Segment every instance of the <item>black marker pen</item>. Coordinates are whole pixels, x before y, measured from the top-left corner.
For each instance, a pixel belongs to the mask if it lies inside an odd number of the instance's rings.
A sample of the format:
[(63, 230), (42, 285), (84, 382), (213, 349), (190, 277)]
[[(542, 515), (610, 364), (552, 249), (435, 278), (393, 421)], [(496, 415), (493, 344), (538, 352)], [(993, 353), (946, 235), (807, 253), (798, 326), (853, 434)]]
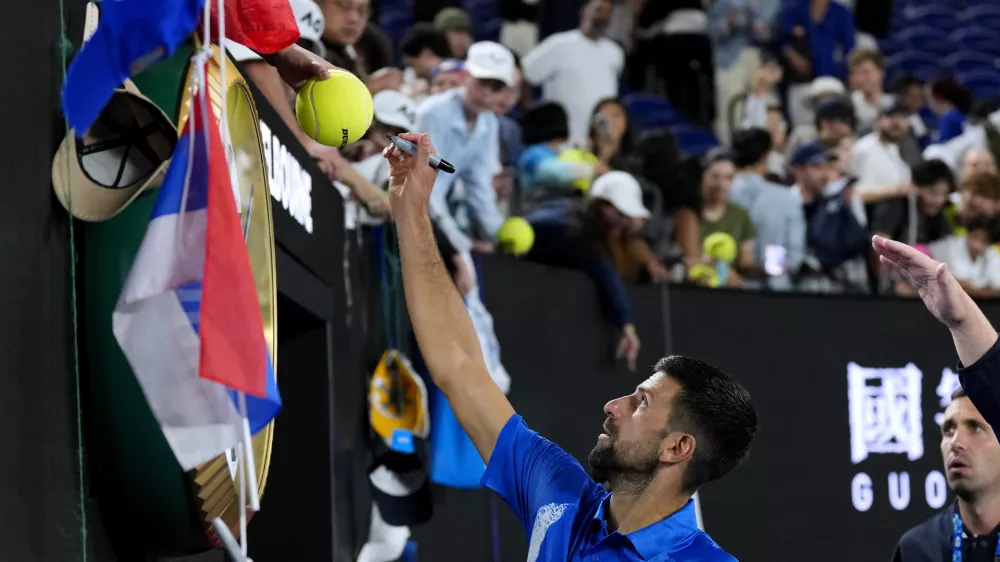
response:
[[(387, 135), (392, 145), (406, 153), (412, 156), (416, 156), (417, 148), (413, 143), (399, 137), (391, 135)], [(433, 168), (442, 172), (449, 173), (454, 173), (455, 169), (453, 165), (446, 161), (432, 154), (429, 158), (429, 165)]]

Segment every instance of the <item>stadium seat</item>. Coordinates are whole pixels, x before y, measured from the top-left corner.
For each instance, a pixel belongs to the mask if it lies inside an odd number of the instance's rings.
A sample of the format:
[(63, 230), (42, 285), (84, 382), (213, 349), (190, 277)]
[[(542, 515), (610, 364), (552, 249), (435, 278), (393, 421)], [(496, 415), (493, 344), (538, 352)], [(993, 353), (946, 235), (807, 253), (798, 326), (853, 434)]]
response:
[(904, 73), (912, 74), (920, 80), (926, 82), (940, 74), (939, 57), (929, 53), (918, 50), (905, 50), (897, 53), (886, 59), (885, 64), (887, 77), (894, 77)]
[(966, 74), (960, 74), (956, 78), (959, 82), (972, 91), (976, 97), (987, 98), (1000, 96), (1000, 70), (993, 69), (986, 71), (973, 72)]
[(957, 11), (954, 6), (936, 3), (931, 3), (905, 7), (902, 15), (907, 27), (921, 26), (944, 32), (950, 32), (959, 27), (960, 23)]
[(990, 3), (986, 3), (970, 6), (962, 15), (963, 19), (970, 25), (994, 30), (1000, 29), (1000, 4), (994, 0)]
[(718, 140), (712, 132), (686, 125), (680, 125), (670, 128), (670, 132), (674, 135), (679, 149), (686, 154), (697, 157), (703, 157), (710, 149), (719, 145)]
[(998, 61), (997, 57), (984, 53), (973, 51), (964, 51), (964, 50), (945, 58), (941, 67), (948, 70), (953, 74), (965, 74), (984, 71), (995, 71), (998, 67)]
[(655, 95), (640, 93), (634, 93), (623, 97), (621, 101), (629, 115), (633, 131), (637, 133), (654, 128), (666, 128), (676, 125), (681, 122), (682, 118), (664, 98)]
[(962, 49), (984, 53), (996, 56), (1000, 56), (1000, 32), (992, 29), (979, 27), (963, 27), (952, 33), (951, 38), (958, 46), (957, 50)]
[(955, 41), (949, 36), (947, 32), (936, 29), (932, 27), (922, 26), (913, 26), (905, 29), (899, 32), (898, 37), (899, 42), (904, 45), (906, 49), (917, 50), (941, 56), (946, 56), (956, 52)]

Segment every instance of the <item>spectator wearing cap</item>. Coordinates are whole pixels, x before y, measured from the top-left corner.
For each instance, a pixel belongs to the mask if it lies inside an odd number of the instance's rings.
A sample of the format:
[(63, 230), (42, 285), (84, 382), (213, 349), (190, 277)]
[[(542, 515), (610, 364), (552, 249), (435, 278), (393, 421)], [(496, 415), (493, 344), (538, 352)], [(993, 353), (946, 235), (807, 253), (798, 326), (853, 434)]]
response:
[[(761, 286), (774, 290), (785, 291), (792, 289), (791, 274), (797, 272), (804, 256), (805, 244), (805, 221), (799, 199), (786, 187), (772, 183), (764, 178), (768, 157), (772, 147), (770, 134), (762, 129), (754, 128), (735, 133), (733, 143), (733, 158), (738, 172), (734, 177), (730, 200), (746, 209), (750, 214), (757, 236), (754, 259), (755, 270), (768, 273), (763, 283), (747, 282), (744, 286), (755, 288)], [(783, 266), (780, 271), (764, 267), (768, 252), (784, 255)]]
[(624, 357), (634, 364), (640, 344), (631, 315), (631, 307), (620, 268), (631, 266), (627, 263), (636, 256), (630, 252), (632, 243), (637, 240), (638, 224), (649, 218), (650, 213), (643, 203), (641, 186), (634, 177), (624, 172), (614, 171), (603, 175), (595, 181), (586, 200), (579, 204), (569, 201), (554, 202), (528, 213), (525, 217), (531, 224), (535, 233), (535, 241), (526, 259), (548, 265), (585, 271), (596, 281), (611, 313), (613, 321), (621, 331), (617, 349), (619, 357)]
[[(430, 201), (431, 218), (459, 252), (468, 252), (474, 248), (485, 251), (492, 251), (492, 241), (504, 219), (498, 209), (492, 179), (500, 171), (499, 152), (499, 127), (497, 117), (493, 111), (504, 88), (515, 86), (515, 65), (513, 56), (504, 46), (491, 42), (479, 42), (470, 46), (463, 79), (463, 88), (448, 91), (424, 100), (417, 113), (416, 131), (431, 133), (438, 153), (456, 167), (456, 174), (439, 174)], [(469, 210), (483, 240), (474, 243), (468, 232), (464, 231), (449, 208), (448, 203), (457, 179), (461, 179), (463, 194), (459, 196), (461, 203)]]
[(716, 0), (707, 14), (707, 30), (713, 44), (713, 54), (716, 76), (717, 118), (716, 131), (722, 144), (728, 144), (732, 125), (722, 120), (728, 118), (730, 105), (734, 98), (753, 88), (758, 68), (761, 64), (761, 57), (756, 45), (768, 42), (771, 38), (771, 30), (780, 8), (780, 0), (763, 0), (752, 2), (741, 0)]
[(754, 74), (750, 89), (742, 95), (733, 98), (725, 114), (729, 120), (729, 126), (740, 129), (757, 128), (764, 128), (766, 124), (768, 107), (779, 103), (773, 89), (781, 82), (783, 71), (777, 59), (770, 52), (761, 50), (759, 57), (760, 63)]
[(435, 95), (453, 89), (460, 88), (463, 82), (465, 65), (463, 61), (455, 59), (448, 59), (443, 61), (432, 71), (431, 78), (430, 94)]
[(612, 0), (589, 0), (582, 9), (579, 29), (554, 34), (544, 40), (523, 58), (522, 66), (526, 82), (542, 88), (544, 99), (557, 102), (565, 108), (569, 117), (571, 143), (581, 147), (586, 144), (592, 111), (600, 100), (617, 97), (619, 78), (624, 66), (624, 54), (621, 47), (605, 36), (611, 17)]
[(852, 91), (851, 98), (857, 123), (857, 129), (863, 134), (871, 130), (881, 111), (889, 107), (895, 101), (893, 96), (883, 92), (883, 85), (885, 76), (883, 56), (878, 51), (871, 49), (859, 49), (852, 52), (848, 58), (849, 80)]
[(430, 93), (430, 82), (434, 71), (442, 62), (450, 57), (450, 47), (444, 35), (428, 23), (418, 23), (411, 28), (402, 39), (400, 46), (404, 64), (402, 92), (417, 101), (421, 100)]
[(804, 109), (803, 99), (808, 89), (808, 82), (817, 77), (830, 76), (837, 78), (843, 82), (846, 77), (844, 56), (854, 50), (856, 35), (853, 15), (849, 9), (838, 2), (829, 0), (803, 0), (786, 3), (781, 20), (778, 42), (793, 75), (807, 83), (789, 87), (788, 100), (789, 110), (793, 123), (797, 125), (808, 121), (808, 111)]
[(742, 286), (742, 279), (738, 271), (745, 275), (752, 272), (754, 268), (754, 242), (755, 232), (752, 220), (747, 210), (729, 199), (736, 168), (731, 155), (727, 150), (718, 148), (712, 150), (705, 158), (701, 182), (702, 205), (699, 220), (699, 232), (702, 245), (707, 237), (716, 233), (725, 233), (732, 237), (737, 243), (739, 250), (738, 258), (734, 264), (736, 271), (729, 273), (730, 286)]
[(797, 147), (811, 142), (830, 134), (837, 134), (842, 135), (853, 134), (855, 129), (855, 116), (852, 102), (846, 96), (834, 96), (821, 101), (815, 108), (813, 123), (809, 124), (800, 124), (795, 127), (787, 143), (786, 149), (786, 155), (791, 155)]
[(462, 60), (466, 58), (469, 49), (472, 43), (472, 33), (473, 29), (471, 20), (468, 14), (460, 8), (450, 7), (442, 10), (435, 16), (433, 24), (435, 28), (444, 34), (449, 44), (451, 52), (451, 58)]
[(909, 200), (897, 199), (878, 206), (873, 212), (872, 229), (876, 234), (913, 245), (920, 244), (925, 245), (949, 235), (954, 227), (945, 212), (949, 194), (955, 190), (955, 178), (947, 164), (939, 160), (930, 160), (919, 163), (912, 167), (911, 177), (917, 193), (911, 213)]
[(891, 106), (882, 110), (875, 124), (875, 130), (859, 139), (853, 146), (851, 172), (857, 179), (857, 190), (860, 195), (860, 206), (855, 208), (858, 218), (866, 225), (871, 205), (895, 198), (911, 196), (916, 192), (911, 182), (911, 169), (900, 154), (900, 143), (906, 136), (909, 130), (909, 111), (903, 103), (895, 102)]
[[(801, 202), (807, 225), (807, 249), (805, 259), (797, 280), (797, 290), (818, 293), (869, 292), (867, 271), (863, 256), (865, 242), (869, 238), (852, 212), (852, 200), (856, 197), (851, 176), (842, 177), (837, 168), (837, 155), (820, 142), (815, 141), (797, 147), (789, 161), (794, 181), (793, 192)], [(844, 213), (839, 220), (834, 220), (840, 212)], [(823, 222), (817, 223), (822, 214)]]
[(938, 142), (945, 142), (961, 135), (964, 130), (967, 116), (972, 109), (973, 101), (972, 93), (966, 88), (962, 86), (951, 76), (940, 76), (931, 81), (927, 89), (927, 103), (929, 107), (938, 117)]
[[(398, 90), (402, 84), (402, 70), (387, 66), (391, 61), (383, 60), (386, 56), (377, 54), (386, 49), (384, 33), (369, 24), (370, 0), (319, 0), (325, 19), (325, 25), (322, 40), (327, 51), (326, 58), (329, 62), (360, 77), (373, 94), (384, 89)], [(360, 44), (368, 33), (365, 45)], [(388, 48), (391, 53), (391, 43)]]

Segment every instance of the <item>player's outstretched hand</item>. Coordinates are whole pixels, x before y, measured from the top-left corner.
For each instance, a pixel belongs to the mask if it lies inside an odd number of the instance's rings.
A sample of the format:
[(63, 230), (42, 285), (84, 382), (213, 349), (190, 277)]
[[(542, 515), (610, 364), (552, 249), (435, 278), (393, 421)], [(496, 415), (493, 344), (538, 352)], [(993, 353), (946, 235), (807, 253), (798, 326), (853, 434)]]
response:
[(430, 135), (425, 133), (404, 133), (399, 137), (414, 144), (417, 148), (415, 157), (410, 155), (392, 145), (386, 148), (383, 153), (390, 163), (390, 179), (389, 183), (390, 201), (393, 214), (398, 220), (409, 215), (427, 214), (430, 196), (436, 180), (438, 172), (428, 164), (430, 155), (435, 153)]
[(929, 311), (941, 322), (950, 329), (958, 328), (972, 314), (978, 312), (978, 308), (949, 271), (946, 264), (937, 261), (918, 250), (903, 243), (878, 236), (873, 236), (872, 245), (881, 263), (900, 273), (918, 293)]

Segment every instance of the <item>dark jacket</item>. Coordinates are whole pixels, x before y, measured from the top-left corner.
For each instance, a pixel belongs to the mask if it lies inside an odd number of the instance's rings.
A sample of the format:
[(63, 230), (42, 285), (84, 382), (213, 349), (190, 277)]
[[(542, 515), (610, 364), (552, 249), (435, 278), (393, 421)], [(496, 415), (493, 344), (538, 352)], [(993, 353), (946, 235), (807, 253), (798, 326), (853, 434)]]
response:
[(983, 416), (986, 422), (995, 428), (1000, 427), (1000, 338), (979, 360), (969, 366), (965, 367), (960, 365), (959, 374), (961, 385), (977, 409)]
[(629, 297), (620, 275), (604, 248), (602, 240), (576, 201), (558, 201), (541, 207), (527, 214), (524, 218), (532, 225), (535, 235), (533, 246), (525, 258), (530, 261), (558, 267), (582, 270), (588, 274), (596, 281), (605, 300), (616, 325), (622, 326), (631, 322)]
[[(954, 501), (946, 510), (912, 528), (903, 535), (897, 545), (893, 555), (893, 562), (950, 562), (952, 558), (952, 548), (951, 544), (956, 506)], [(993, 562), (996, 546), (996, 531), (989, 537), (975, 537), (966, 531), (963, 540), (963, 562)]]

